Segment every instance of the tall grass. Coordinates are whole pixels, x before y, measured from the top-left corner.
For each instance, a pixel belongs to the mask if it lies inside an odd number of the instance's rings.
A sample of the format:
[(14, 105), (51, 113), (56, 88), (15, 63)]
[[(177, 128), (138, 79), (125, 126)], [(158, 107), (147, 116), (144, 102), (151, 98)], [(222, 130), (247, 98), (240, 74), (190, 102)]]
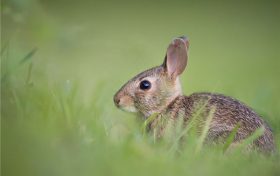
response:
[[(2, 175), (9, 175), (133, 175), (151, 174), (156, 175), (191, 175), (195, 174), (218, 175), (249, 175), (257, 173), (269, 175), (279, 174), (279, 163), (280, 159), (278, 155), (266, 156), (256, 153), (245, 154), (240, 150), (224, 154), (228, 146), (220, 147), (203, 147), (204, 142), (214, 110), (208, 117), (199, 137), (190, 130), (194, 127), (200, 112), (203, 108), (198, 109), (197, 115), (193, 117), (188, 126), (184, 127), (182, 117), (176, 121), (172, 120), (165, 123), (167, 131), (162, 140), (157, 140), (153, 133), (149, 134), (143, 132), (150, 120), (154, 120), (154, 114), (144, 122), (139, 122), (129, 117), (118, 117), (117, 120), (107, 115), (114, 115), (104, 105), (103, 95), (98, 93), (102, 89), (102, 85), (96, 85), (95, 89), (96, 93), (94, 99), (86, 105), (81, 102), (78, 84), (68, 81), (60, 85), (39, 86), (22, 83), (21, 87), (16, 87), (10, 77), (1, 84), (2, 88), (2, 128), (3, 132), (2, 137)], [(259, 130), (243, 143), (243, 148), (248, 145), (261, 134)], [(22, 65), (28, 77), (32, 77), (27, 64)], [(224, 145), (230, 145), (231, 139)], [(13, 107), (13, 111), (9, 110)]]

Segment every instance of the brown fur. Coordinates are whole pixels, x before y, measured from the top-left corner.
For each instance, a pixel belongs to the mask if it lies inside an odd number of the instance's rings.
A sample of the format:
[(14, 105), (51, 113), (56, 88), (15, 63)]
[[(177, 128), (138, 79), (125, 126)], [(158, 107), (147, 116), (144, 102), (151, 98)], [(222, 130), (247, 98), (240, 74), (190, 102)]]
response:
[(256, 113), (250, 108), (244, 104), (237, 100), (230, 97), (219, 94), (205, 93), (195, 93), (189, 96), (180, 96), (175, 99), (168, 107), (167, 111), (172, 114), (174, 118), (178, 117), (180, 111), (184, 110), (184, 117), (187, 124), (189, 119), (195, 112), (195, 106), (199, 106), (201, 103), (206, 105), (202, 112), (204, 117), (208, 117), (208, 113), (210, 112), (211, 108), (215, 107), (214, 116), (211, 122), (208, 134), (207, 140), (213, 142), (224, 142), (236, 125), (240, 123), (241, 125), (234, 138), (234, 142), (238, 142), (243, 140), (248, 137), (259, 128), (263, 126), (265, 130), (264, 134), (256, 140), (254, 142), (254, 146), (263, 151), (274, 151), (275, 147), (274, 142), (273, 135), (271, 130), (265, 121)]

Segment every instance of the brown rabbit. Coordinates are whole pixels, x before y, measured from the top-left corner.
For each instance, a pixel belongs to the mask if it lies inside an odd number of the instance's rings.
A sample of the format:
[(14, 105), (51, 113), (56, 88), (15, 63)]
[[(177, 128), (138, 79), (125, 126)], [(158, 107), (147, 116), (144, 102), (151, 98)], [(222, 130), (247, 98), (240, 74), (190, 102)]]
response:
[[(162, 65), (147, 70), (139, 74), (130, 80), (115, 94), (114, 99), (115, 104), (117, 107), (127, 111), (140, 113), (145, 119), (154, 114), (158, 114), (156, 119), (150, 124), (150, 129), (156, 128), (157, 122), (161, 117), (168, 117), (171, 119), (176, 119), (179, 115), (183, 117), (187, 126), (189, 119), (197, 112), (197, 107), (202, 106), (204, 110), (200, 114), (204, 119), (208, 117), (211, 109), (215, 109), (209, 128), (207, 137), (207, 141), (214, 142), (224, 142), (231, 132), (238, 124), (240, 125), (234, 139), (234, 143), (237, 144), (252, 134), (258, 128), (263, 127), (264, 131), (263, 135), (256, 139), (251, 146), (256, 149), (266, 152), (272, 152), (275, 148), (273, 135), (271, 130), (269, 127), (261, 117), (249, 107), (237, 100), (220, 94), (206, 93), (195, 93), (189, 96), (185, 96), (182, 94), (181, 85), (179, 79), (179, 75), (183, 72), (187, 65), (189, 42), (186, 37), (180, 37), (175, 39), (168, 45), (166, 56)], [(160, 130), (164, 131), (164, 128)]]

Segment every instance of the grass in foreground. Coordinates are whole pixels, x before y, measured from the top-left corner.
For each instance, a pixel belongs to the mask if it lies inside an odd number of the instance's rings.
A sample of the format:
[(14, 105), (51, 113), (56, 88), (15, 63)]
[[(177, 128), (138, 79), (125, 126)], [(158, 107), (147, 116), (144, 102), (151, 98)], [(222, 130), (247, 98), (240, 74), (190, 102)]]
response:
[[(172, 129), (172, 123), (169, 131), (163, 141), (157, 141), (152, 134), (142, 134), (146, 123), (142, 124), (133, 119), (130, 114), (121, 113), (124, 117), (115, 115), (115, 109), (108, 108), (106, 102), (111, 97), (101, 93), (104, 88), (103, 84), (96, 85), (91, 102), (84, 103), (81, 98), (81, 92), (77, 84), (67, 81), (61, 85), (50, 85), (42, 80), (39, 84), (31, 84), (25, 81), (21, 82), (11, 73), (2, 83), (2, 125), (2, 175), (145, 175), (247, 175), (280, 175), (280, 170), (279, 166), (280, 160), (278, 155), (266, 157), (258, 153), (245, 154), (239, 150), (224, 152), (233, 139), (229, 139), (226, 145), (217, 147), (201, 147), (207, 131), (207, 124), (204, 128), (202, 135), (198, 137), (186, 134), (191, 127), (183, 128), (179, 124), (177, 129)], [(186, 141), (184, 145), (180, 144), (180, 138), (186, 135)], [(30, 67), (25, 63), (28, 78), (30, 76)]]

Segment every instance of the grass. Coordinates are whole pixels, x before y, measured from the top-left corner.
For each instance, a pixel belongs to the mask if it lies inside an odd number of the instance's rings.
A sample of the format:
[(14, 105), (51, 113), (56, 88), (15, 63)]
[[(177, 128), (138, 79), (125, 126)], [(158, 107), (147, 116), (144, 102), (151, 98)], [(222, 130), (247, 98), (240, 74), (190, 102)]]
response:
[[(279, 23), (278, 2), (257, 1), (251, 2), (225, 1), (209, 2), (178, 1), (174, 2), (164, 1), (160, 3), (150, 2), (126, 2), (82, 1), (78, 3), (61, 1), (5, 1), (1, 5), (2, 24), (1, 47), (1, 171), (2, 175), (157, 175), (280, 175), (279, 141), (280, 135), (279, 66), (280, 66), (278, 49)], [(239, 99), (252, 107), (268, 122), (274, 131), (278, 154), (267, 157), (257, 153), (245, 154), (239, 150), (226, 152), (234, 136), (234, 130), (224, 146), (210, 147), (202, 146), (207, 129), (206, 125), (200, 138), (192, 135), (190, 127), (172, 129), (172, 124), (169, 124), (170, 132), (163, 141), (157, 141), (152, 134), (142, 133), (147, 123), (136, 120), (135, 115), (118, 110), (113, 103), (113, 95), (122, 85), (134, 75), (150, 67), (161, 64), (168, 43), (173, 37), (187, 34), (190, 39), (190, 55), (187, 69), (181, 79), (185, 94), (201, 91), (217, 92), (232, 96)], [(261, 128), (243, 143), (247, 145), (260, 134)], [(180, 137), (187, 136), (183, 144)]]

